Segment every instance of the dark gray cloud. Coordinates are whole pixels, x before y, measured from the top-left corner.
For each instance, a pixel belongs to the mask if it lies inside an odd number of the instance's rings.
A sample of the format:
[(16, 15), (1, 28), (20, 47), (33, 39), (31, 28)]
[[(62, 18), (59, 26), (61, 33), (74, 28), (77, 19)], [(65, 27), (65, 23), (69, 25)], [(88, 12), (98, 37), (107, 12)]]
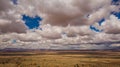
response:
[(14, 32), (21, 33), (25, 33), (27, 29), (27, 28), (20, 18), (20, 15), (17, 13), (15, 12), (17, 11), (15, 7), (11, 2), (10, 0), (0, 0), (0, 33), (9, 33)]

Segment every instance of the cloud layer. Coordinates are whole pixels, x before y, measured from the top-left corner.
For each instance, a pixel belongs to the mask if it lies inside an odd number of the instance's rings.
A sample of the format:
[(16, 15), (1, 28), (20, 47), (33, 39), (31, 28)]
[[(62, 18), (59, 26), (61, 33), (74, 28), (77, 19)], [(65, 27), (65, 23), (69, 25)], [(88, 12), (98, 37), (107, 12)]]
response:
[[(69, 1), (61, 0), (18, 0), (17, 5), (14, 5), (11, 1), (1, 0), (0, 3), (0, 49), (7, 48), (21, 48), (40, 49), (109, 49), (114, 48), (112, 44), (112, 47), (109, 43), (109, 47), (106, 43), (107, 42), (116, 42), (116, 43), (120, 41), (120, 24), (119, 26), (120, 19), (113, 15), (111, 15), (111, 12), (120, 12), (119, 9), (120, 6), (111, 4), (112, 1), (110, 0), (88, 0), (90, 1), (84, 0), (67, 0)], [(21, 18), (23, 14), (28, 15), (33, 17), (37, 15), (43, 18), (43, 20), (39, 23), (41, 24), (43, 24), (39, 27), (43, 29), (41, 31), (38, 27), (38, 29), (35, 29), (29, 30), (25, 24), (23, 20), (21, 20)], [(98, 33), (91, 30), (90, 30), (89, 26), (92, 25), (93, 25), (99, 29), (103, 29), (103, 32)], [(101, 26), (99, 26), (98, 21), (99, 21), (104, 18), (105, 18), (105, 20)], [(15, 39), (16, 41), (17, 42), (13, 43)], [(101, 45), (96, 44), (98, 43), (101, 43)]]
[[(62, 26), (67, 26), (68, 24), (73, 25), (84, 25), (89, 24), (87, 25), (93, 24), (98, 21), (102, 19), (103, 18), (107, 18), (110, 14), (110, 12), (115, 11), (117, 11), (117, 8), (119, 8), (114, 6), (116, 5), (111, 5), (111, 1), (109, 0), (95, 0), (97, 1), (91, 0), (88, 1), (84, 0), (70, 0), (66, 1), (62, 0), (46, 0), (42, 1), (44, 0), (38, 0), (40, 1), (36, 0), (32, 1), (33, 0), (28, 1), (24, 0), (20, 0), (20, 5), (18, 6), (22, 7), (23, 11), (25, 9), (26, 10), (27, 8), (27, 11), (24, 11), (26, 13), (32, 15), (30, 14), (35, 12), (33, 11), (34, 9), (37, 13), (38, 14), (43, 18), (44, 18), (42, 22), (42, 24), (48, 24)], [(27, 2), (27, 6), (26, 4)], [(88, 17), (90, 18), (87, 18)]]
[(1, 0), (0, 3), (0, 33), (5, 33), (14, 32), (21, 33), (25, 32), (26, 29), (27, 31), (27, 27), (25, 25), (22, 21), (21, 19), (20, 21), (20, 14), (16, 13), (16, 9), (15, 11), (16, 8), (12, 3), (10, 0), (6, 1), (8, 0)]

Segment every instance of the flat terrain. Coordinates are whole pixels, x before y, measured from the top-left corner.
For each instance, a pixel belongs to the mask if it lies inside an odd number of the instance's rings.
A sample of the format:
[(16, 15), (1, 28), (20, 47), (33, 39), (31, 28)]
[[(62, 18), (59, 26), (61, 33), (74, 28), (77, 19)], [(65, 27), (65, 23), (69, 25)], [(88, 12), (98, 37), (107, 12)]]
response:
[(0, 67), (120, 67), (120, 52), (104, 51), (31, 51), (27, 52), (0, 52)]

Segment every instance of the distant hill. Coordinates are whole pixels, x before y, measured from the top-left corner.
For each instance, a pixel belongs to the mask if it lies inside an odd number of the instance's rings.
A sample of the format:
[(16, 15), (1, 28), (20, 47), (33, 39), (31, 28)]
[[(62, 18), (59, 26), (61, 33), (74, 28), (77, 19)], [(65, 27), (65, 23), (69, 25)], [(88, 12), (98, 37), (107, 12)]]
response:
[(7, 52), (23, 52), (28, 50), (29, 49), (17, 48), (4, 48), (6, 49), (1, 49), (0, 51)]
[(77, 48), (77, 50), (73, 49), (74, 50), (70, 49), (69, 50), (67, 49), (30, 49), (16, 48), (10, 48), (0, 49), (0, 51), (5, 52), (23, 52), (36, 51), (120, 51), (120, 47), (114, 47), (116, 48), (106, 49), (92, 49), (86, 50), (88, 49), (82, 49), (78, 50)]

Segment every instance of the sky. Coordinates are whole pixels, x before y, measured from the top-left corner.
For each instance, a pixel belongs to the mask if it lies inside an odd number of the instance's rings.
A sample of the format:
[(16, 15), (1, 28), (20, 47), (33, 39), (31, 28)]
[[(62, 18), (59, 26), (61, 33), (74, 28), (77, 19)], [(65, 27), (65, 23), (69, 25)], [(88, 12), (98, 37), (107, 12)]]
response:
[(15, 48), (34, 49), (112, 49), (119, 48), (120, 46), (120, 4), (120, 0), (71, 0), (44, 0), (1, 0), (0, 3), (0, 49), (11, 48)]

